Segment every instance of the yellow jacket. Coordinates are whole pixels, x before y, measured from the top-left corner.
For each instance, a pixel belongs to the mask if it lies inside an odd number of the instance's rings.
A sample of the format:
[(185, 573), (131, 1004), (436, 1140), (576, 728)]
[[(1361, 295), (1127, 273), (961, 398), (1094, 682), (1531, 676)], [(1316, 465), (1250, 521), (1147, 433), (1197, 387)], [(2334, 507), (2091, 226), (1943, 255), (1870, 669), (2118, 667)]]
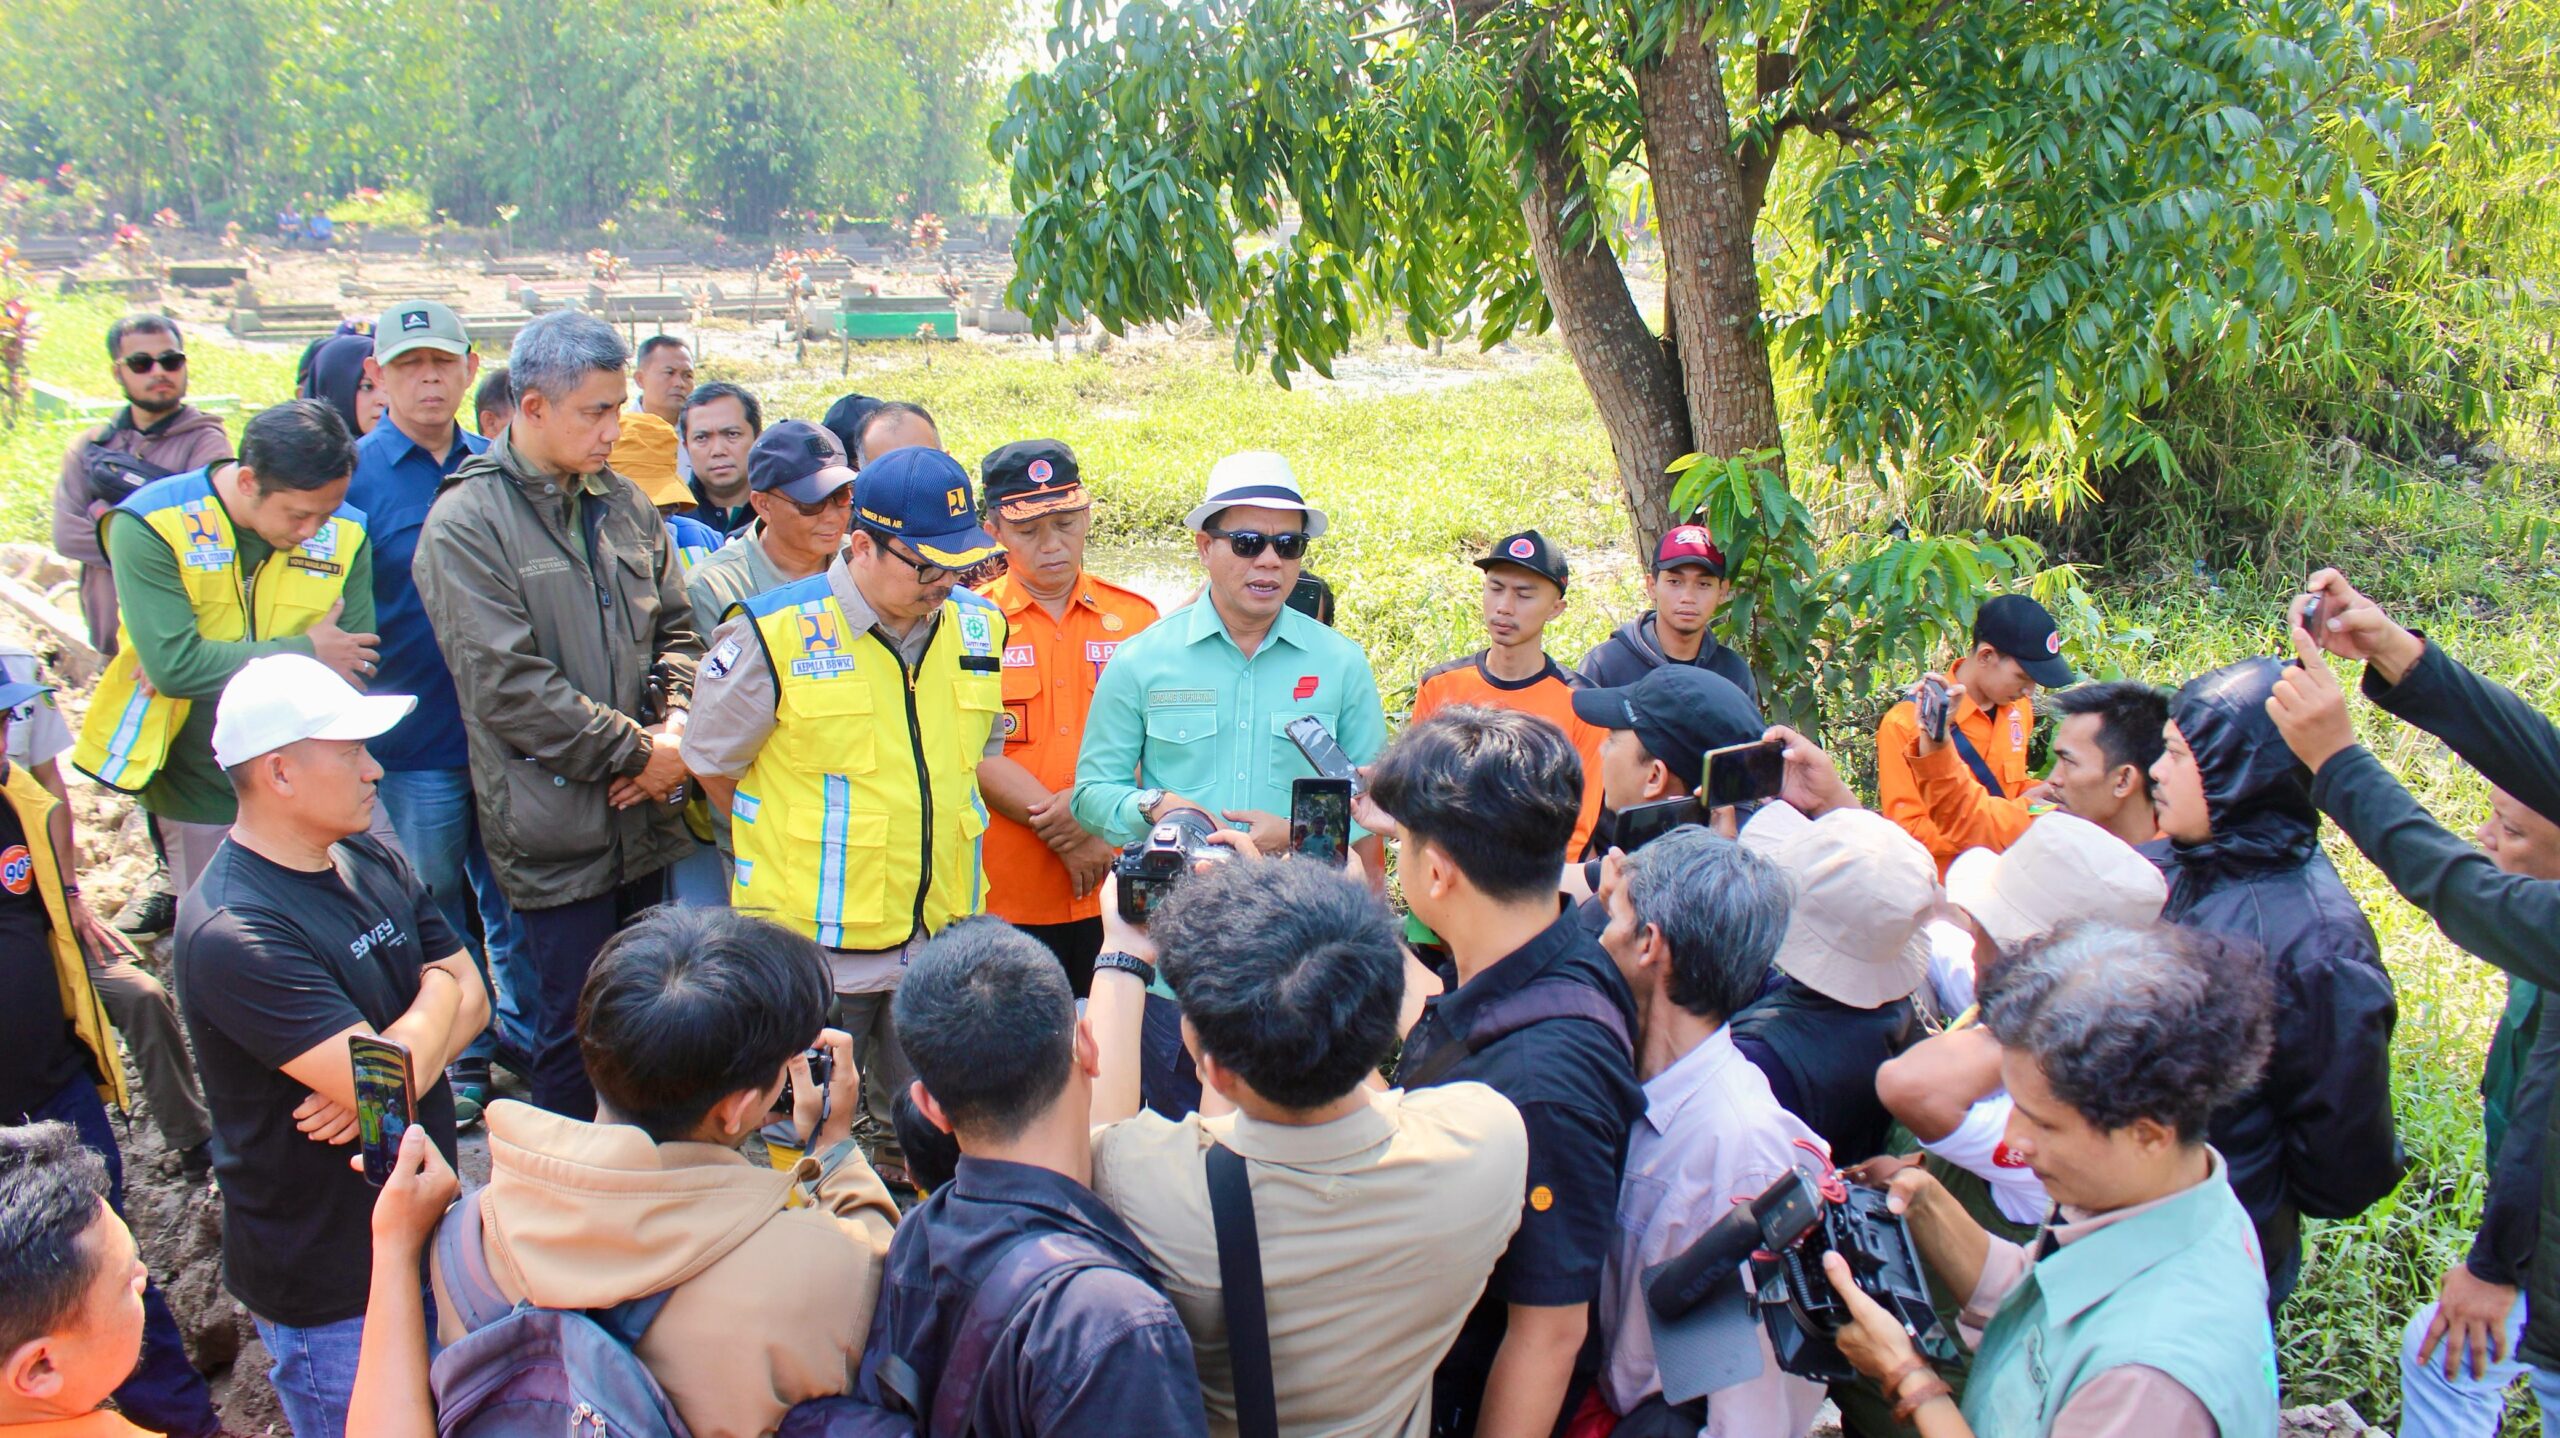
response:
[(9, 765), (0, 786), (21, 826), (48, 921), (48, 936), (63, 1012), (103, 1080), (97, 1085), (101, 1098), (117, 1109), (128, 1107), (129, 1097), (115, 1029), (95, 989), (69, 917), (60, 864), (53, 847), (47, 820), (59, 802), (23, 765)]

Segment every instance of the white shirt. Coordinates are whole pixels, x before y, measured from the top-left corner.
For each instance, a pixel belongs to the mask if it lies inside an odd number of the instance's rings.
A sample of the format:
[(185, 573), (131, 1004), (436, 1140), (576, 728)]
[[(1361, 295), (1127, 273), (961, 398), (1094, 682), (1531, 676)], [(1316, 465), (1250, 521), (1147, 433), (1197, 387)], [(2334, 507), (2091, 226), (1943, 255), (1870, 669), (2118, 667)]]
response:
[[(11, 764), (30, 767), (50, 761), (71, 748), (74, 742), (51, 695), (41, 695), (10, 711), (5, 755)], [(22, 646), (0, 643), (0, 668), (9, 683), (40, 682), (37, 657)]]
[(2004, 1144), (2005, 1130), (2015, 1103), (2004, 1090), (1976, 1102), (1956, 1128), (1936, 1142), (1922, 1142), (1928, 1152), (1984, 1179), (2002, 1215), (2015, 1223), (2040, 1226), (2052, 1213), (2053, 1203), (2034, 1172), (2024, 1164), (2008, 1160)]
[[(1762, 1072), (1743, 1057), (1722, 1028), (1644, 1085), (1648, 1110), (1631, 1133), (1612, 1250), (1604, 1270), (1600, 1314), (1606, 1355), (1602, 1396), (1621, 1415), (1661, 1388), (1641, 1280), (1643, 1271), (1680, 1253), (1730, 1212), (1736, 1200), (1756, 1197), (1796, 1165), (1800, 1142), (1828, 1160), (1826, 1147), (1807, 1125), (1777, 1104)], [(1780, 1371), (1763, 1330), (1758, 1336), (1763, 1367), (1760, 1377), (1715, 1393), (1709, 1403), (1708, 1438), (1795, 1438), (1808, 1432), (1825, 1399), (1823, 1385)]]

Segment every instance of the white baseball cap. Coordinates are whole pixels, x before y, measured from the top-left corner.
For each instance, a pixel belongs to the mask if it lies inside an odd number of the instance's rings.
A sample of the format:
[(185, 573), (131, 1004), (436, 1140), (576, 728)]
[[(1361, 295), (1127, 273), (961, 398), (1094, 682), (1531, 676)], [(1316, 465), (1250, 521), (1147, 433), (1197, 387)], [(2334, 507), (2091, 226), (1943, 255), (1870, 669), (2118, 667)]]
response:
[(1242, 451), (1225, 456), (1212, 466), (1203, 502), (1186, 516), (1186, 527), (1198, 532), (1222, 510), (1238, 505), (1305, 513), (1305, 532), (1309, 539), (1321, 537), (1327, 526), (1325, 514), (1307, 503), (1285, 456), (1269, 451)]
[(237, 672), (220, 695), (212, 739), (217, 764), (226, 769), (306, 739), (368, 740), (384, 734), (412, 711), (417, 700), (409, 695), (362, 695), (334, 670), (312, 657), (296, 654), (272, 654), (252, 660)]
[(1948, 900), (1971, 915), (2005, 954), (2074, 920), (2095, 919), (2134, 926), (2156, 921), (2168, 895), (2162, 872), (2122, 839), (2086, 819), (2054, 811), (2038, 818), (2003, 852), (1975, 848), (1956, 856), (1945, 880)]

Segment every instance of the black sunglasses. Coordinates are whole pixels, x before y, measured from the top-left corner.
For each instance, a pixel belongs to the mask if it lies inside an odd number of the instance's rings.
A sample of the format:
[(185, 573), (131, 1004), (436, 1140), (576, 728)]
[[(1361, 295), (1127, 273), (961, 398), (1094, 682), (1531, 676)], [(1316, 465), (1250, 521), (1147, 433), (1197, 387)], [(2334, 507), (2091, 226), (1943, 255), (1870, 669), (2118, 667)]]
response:
[(182, 351), (173, 349), (155, 355), (139, 353), (123, 357), (121, 363), (133, 374), (140, 375), (150, 373), (155, 366), (173, 372), (183, 369), (187, 362), (187, 355)]
[(1271, 534), (1254, 531), (1232, 531), (1208, 527), (1203, 532), (1213, 537), (1226, 539), (1236, 557), (1248, 559), (1258, 558), (1268, 546), (1282, 559), (1293, 561), (1303, 557), (1310, 538), (1303, 530)]

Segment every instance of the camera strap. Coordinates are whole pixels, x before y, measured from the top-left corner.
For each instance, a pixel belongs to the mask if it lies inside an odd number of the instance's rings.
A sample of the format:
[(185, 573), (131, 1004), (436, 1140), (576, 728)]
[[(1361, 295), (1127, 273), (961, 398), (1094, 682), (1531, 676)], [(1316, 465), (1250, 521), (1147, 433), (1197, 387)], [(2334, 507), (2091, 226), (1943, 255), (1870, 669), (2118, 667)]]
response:
[(1978, 750), (1960, 728), (1951, 721), (1949, 725), (1949, 741), (1956, 749), (1960, 757), (1991, 796), (2002, 798), (2008, 797), (2000, 783)]
[(1222, 1143), (1213, 1143), (1205, 1154), (1208, 1190), (1219, 1264), (1220, 1284), (1232, 1373), (1239, 1438), (1277, 1438), (1276, 1398), (1258, 1234), (1246, 1161)]

